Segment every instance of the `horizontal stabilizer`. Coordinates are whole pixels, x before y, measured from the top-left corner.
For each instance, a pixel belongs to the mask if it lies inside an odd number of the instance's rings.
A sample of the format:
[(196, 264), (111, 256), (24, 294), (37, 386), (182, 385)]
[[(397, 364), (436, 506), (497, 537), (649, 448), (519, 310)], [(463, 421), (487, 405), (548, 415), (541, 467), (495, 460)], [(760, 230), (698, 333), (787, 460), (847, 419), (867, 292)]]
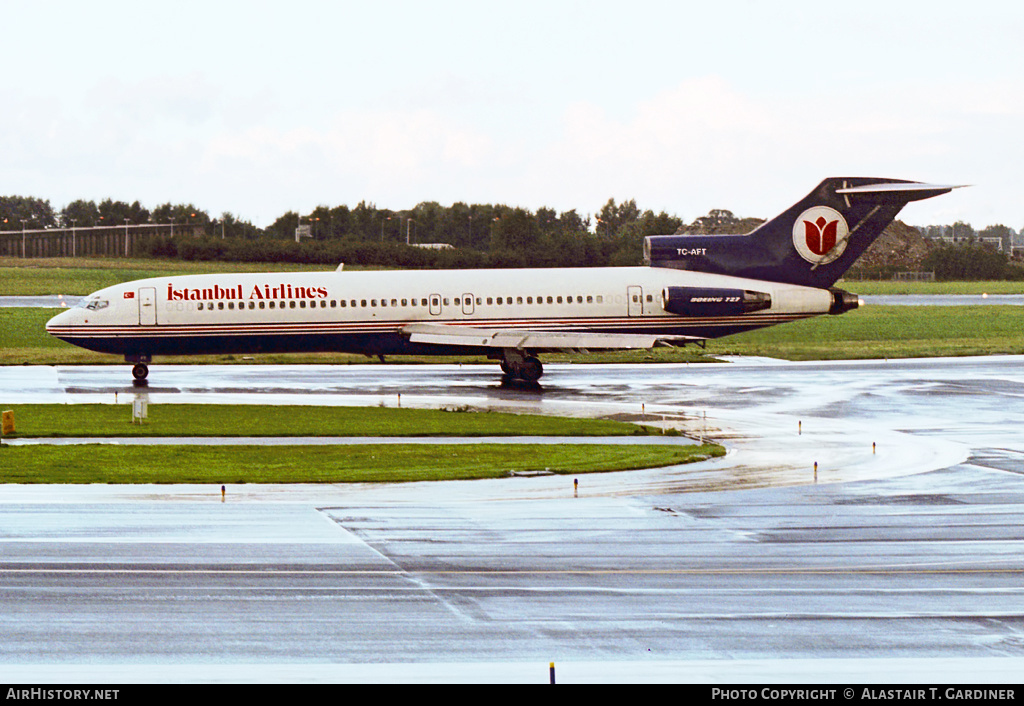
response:
[(967, 185), (938, 185), (913, 182), (897, 182), (895, 183), (878, 183), (840, 188), (835, 189), (837, 194), (863, 195), (868, 194), (898, 194), (905, 199), (914, 200), (928, 198), (946, 193), (957, 188), (962, 188)]

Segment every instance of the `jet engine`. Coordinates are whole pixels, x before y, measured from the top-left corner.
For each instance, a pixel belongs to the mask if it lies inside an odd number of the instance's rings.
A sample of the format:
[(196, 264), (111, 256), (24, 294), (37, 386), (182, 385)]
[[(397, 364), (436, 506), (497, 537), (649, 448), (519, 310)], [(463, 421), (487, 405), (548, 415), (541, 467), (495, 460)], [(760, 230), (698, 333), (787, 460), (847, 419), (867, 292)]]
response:
[(665, 287), (663, 291), (663, 306), (666, 311), (682, 316), (729, 316), (746, 314), (770, 308), (772, 301), (770, 294), (756, 291), (727, 288), (695, 287)]

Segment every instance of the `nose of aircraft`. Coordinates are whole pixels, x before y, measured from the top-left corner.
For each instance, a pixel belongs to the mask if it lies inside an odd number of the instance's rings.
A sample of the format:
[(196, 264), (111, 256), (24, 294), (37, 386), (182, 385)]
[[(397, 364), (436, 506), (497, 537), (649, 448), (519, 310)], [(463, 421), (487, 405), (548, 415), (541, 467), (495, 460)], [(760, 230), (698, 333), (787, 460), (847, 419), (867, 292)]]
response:
[(76, 314), (75, 310), (69, 309), (58, 314), (49, 320), (46, 324), (46, 331), (52, 335), (55, 335), (55, 331), (61, 327), (70, 325), (74, 322)]

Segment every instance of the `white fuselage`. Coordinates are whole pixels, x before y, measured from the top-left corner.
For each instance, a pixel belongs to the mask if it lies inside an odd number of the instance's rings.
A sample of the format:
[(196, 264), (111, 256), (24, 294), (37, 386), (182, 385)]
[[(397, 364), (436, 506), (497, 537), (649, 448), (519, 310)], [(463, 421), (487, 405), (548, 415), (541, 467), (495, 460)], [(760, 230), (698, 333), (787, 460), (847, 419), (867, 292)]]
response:
[[(134, 356), (212, 353), (248, 353), (282, 351), (344, 351), (371, 354), (439, 354), (468, 352), (465, 346), (414, 345), (401, 332), (406, 325), (428, 323), (454, 327), (570, 332), (635, 333), (710, 338), (829, 312), (832, 298), (827, 290), (726, 276), (655, 267), (578, 269), (437, 270), (191, 275), (145, 279), (108, 287), (86, 297), (78, 307), (59, 314), (47, 324), (47, 330), (58, 338), (92, 350)], [(771, 307), (754, 313), (707, 316), (682, 316), (665, 311), (662, 293), (666, 287), (729, 288), (765, 292), (771, 296)]]

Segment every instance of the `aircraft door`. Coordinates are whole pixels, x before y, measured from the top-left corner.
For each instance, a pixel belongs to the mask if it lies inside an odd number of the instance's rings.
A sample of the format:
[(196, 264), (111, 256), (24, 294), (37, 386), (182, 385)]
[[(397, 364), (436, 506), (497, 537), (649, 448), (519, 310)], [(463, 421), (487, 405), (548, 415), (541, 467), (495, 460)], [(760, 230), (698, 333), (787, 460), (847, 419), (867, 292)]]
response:
[(639, 286), (627, 286), (627, 302), (628, 316), (633, 317), (639, 317), (643, 315), (643, 289)]
[(157, 321), (156, 304), (156, 289), (152, 287), (145, 287), (138, 290), (139, 324), (144, 326), (149, 325), (156, 325)]
[(436, 316), (441, 314), (442, 308), (441, 302), (442, 302), (441, 296), (436, 294), (431, 294), (429, 298), (429, 313)]
[(472, 315), (474, 312), (474, 300), (473, 295), (469, 293), (465, 293), (462, 297), (462, 308), (463, 314), (468, 315)]

